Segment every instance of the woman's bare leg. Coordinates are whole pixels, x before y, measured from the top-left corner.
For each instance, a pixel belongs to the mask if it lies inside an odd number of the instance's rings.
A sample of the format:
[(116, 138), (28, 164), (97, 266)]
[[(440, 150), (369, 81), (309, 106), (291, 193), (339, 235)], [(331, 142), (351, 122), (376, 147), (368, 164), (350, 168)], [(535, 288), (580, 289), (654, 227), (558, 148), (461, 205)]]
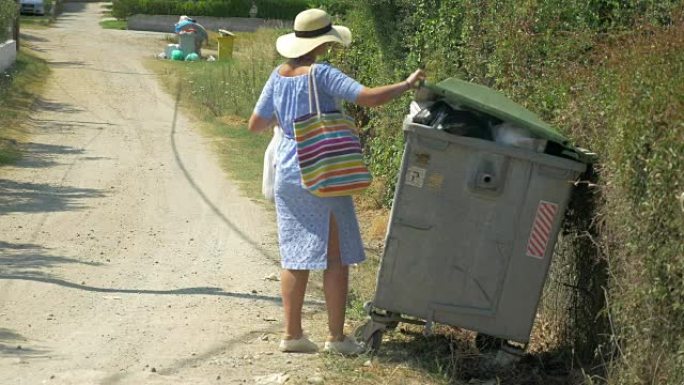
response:
[(336, 221), (333, 215), (330, 216), (330, 222), (328, 244), (327, 269), (324, 272), (324, 291), (328, 316), (329, 337), (328, 341), (342, 341), (344, 338), (344, 326), (347, 296), (349, 271), (348, 266), (342, 265), (341, 260), (338, 229)]
[(301, 319), (305, 293), (309, 275), (309, 270), (282, 270), (281, 275), (281, 292), (283, 303), (285, 318), (285, 332), (284, 339), (298, 339), (302, 337), (303, 332)]

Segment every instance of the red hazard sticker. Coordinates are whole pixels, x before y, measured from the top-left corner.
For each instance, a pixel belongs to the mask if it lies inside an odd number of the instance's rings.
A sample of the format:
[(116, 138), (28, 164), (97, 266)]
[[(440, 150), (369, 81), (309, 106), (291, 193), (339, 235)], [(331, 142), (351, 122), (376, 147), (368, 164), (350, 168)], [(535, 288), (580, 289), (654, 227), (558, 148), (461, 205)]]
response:
[(527, 256), (543, 259), (546, 254), (547, 249), (552, 230), (558, 211), (558, 204), (544, 201), (540, 201), (533, 224), (527, 246)]

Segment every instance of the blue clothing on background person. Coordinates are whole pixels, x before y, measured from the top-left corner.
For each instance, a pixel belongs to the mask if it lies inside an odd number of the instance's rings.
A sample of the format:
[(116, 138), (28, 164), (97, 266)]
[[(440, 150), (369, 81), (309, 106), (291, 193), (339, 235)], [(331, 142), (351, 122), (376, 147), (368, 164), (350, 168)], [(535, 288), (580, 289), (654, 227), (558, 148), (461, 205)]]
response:
[[(301, 176), (296, 154), (296, 142), (294, 138), (293, 120), (310, 112), (309, 99), (309, 75), (303, 75), (290, 77), (280, 76), (278, 67), (271, 73), (253, 112), (260, 117), (269, 120), (275, 115), (284, 134), (276, 154), (275, 198), (281, 259), (283, 269), (299, 270), (326, 269), (330, 218), (332, 213), (337, 223), (339, 234), (341, 259), (344, 265), (359, 263), (365, 259), (365, 255), (352, 199), (348, 196), (329, 198), (321, 198), (312, 194), (301, 185)], [(339, 100), (355, 102), (363, 87), (360, 83), (328, 64), (316, 64), (314, 74), (316, 80), (321, 111), (335, 111)]]
[(181, 16), (179, 22), (174, 25), (174, 29), (175, 33), (179, 33), (182, 30), (187, 27), (195, 24), (197, 22), (193, 19), (189, 18), (186, 16)]
[[(202, 43), (206, 40), (208, 43), (208, 34), (205, 28), (199, 24), (193, 19), (185, 15), (179, 17), (179, 21), (174, 26), (174, 30), (179, 38), (180, 49), (184, 55), (188, 55), (190, 53), (195, 53), (201, 57), (201, 51)], [(188, 39), (188, 36), (192, 36), (192, 39)]]

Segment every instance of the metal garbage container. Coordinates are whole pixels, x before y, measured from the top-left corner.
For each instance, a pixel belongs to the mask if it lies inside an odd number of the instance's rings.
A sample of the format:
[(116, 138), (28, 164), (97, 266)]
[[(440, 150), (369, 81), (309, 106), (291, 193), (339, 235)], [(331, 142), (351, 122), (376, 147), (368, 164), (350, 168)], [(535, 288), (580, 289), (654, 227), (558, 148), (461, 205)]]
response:
[(199, 40), (199, 35), (195, 32), (184, 32), (179, 34), (179, 48), (183, 53), (183, 57), (187, 57), (190, 53), (195, 53), (199, 55), (201, 52), (201, 40)]
[[(428, 328), (435, 322), (460, 327), (505, 340), (528, 343), (557, 236), (574, 183), (587, 168), (593, 154), (571, 146), (565, 138), (531, 112), (492, 89), (456, 79), (448, 79), (435, 85), (426, 85), (422, 91), (422, 102), (441, 103), (457, 117), (448, 125), (445, 120), (431, 125), (417, 123), (422, 112), (406, 119), (403, 126), (406, 142), (374, 297), (366, 306), (371, 318), (355, 331), (356, 338), (378, 349), (384, 329), (395, 328), (400, 321), (424, 325)], [(506, 135), (511, 126), (515, 127), (514, 135)]]

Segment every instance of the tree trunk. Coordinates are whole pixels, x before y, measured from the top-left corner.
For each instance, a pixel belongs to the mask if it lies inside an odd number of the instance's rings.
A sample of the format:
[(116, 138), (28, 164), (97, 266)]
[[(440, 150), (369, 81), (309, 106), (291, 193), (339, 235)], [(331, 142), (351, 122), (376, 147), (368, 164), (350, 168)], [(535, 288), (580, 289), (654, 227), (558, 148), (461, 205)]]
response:
[(16, 14), (13, 27), (13, 39), (15, 40), (16, 44), (16, 50), (19, 51), (20, 45), (19, 41), (20, 39), (20, 13), (21, 7), (20, 0), (16, 0), (17, 8)]

